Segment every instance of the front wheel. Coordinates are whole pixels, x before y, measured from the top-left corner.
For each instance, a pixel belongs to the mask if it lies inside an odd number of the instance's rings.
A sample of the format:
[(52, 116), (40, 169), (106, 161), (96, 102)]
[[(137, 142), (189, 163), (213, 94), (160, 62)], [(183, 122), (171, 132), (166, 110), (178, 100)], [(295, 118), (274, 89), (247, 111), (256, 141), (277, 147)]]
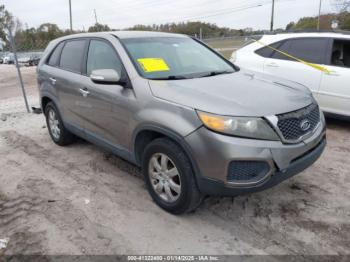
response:
[(200, 205), (202, 199), (202, 195), (198, 189), (189, 159), (181, 148), (174, 142), (166, 138), (160, 138), (151, 142), (146, 148), (143, 155), (142, 168), (148, 190), (152, 198), (160, 207), (169, 212), (175, 214), (180, 214), (192, 211)]
[(59, 113), (54, 103), (50, 102), (46, 105), (45, 109), (45, 113), (46, 121), (49, 133), (53, 141), (57, 144), (61, 146), (69, 145), (70, 144), (74, 142), (75, 138), (75, 136), (71, 133), (64, 127), (63, 122)]

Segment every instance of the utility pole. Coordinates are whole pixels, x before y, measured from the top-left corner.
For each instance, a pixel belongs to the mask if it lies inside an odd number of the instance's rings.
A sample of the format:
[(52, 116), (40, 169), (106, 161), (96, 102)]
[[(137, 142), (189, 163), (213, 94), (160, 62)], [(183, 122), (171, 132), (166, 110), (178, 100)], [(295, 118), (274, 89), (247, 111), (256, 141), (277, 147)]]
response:
[(200, 27), (200, 32), (199, 35), (201, 41), (203, 37), (202, 34), (202, 27)]
[(69, 7), (70, 21), (70, 31), (73, 32), (72, 17), (72, 11), (71, 4), (71, 0), (69, 0)]
[(270, 31), (273, 31), (274, 29), (274, 18), (275, 4), (275, 0), (272, 0), (272, 9), (271, 18), (271, 22)]
[(28, 102), (25, 89), (23, 80), (20, 68), (18, 61), (17, 52), (15, 43), (13, 35), (11, 26), (7, 28), (9, 33), (10, 42), (13, 54), (14, 54), (14, 58), (17, 71), (19, 80), (23, 95), (26, 108), (28, 113), (30, 113), (29, 105)]
[(96, 25), (98, 22), (97, 15), (96, 10), (97, 9), (94, 9), (95, 21)]
[(320, 24), (321, 14), (322, 4), (322, 0), (320, 0), (319, 5), (319, 11), (318, 20), (317, 29), (319, 32), (320, 28)]

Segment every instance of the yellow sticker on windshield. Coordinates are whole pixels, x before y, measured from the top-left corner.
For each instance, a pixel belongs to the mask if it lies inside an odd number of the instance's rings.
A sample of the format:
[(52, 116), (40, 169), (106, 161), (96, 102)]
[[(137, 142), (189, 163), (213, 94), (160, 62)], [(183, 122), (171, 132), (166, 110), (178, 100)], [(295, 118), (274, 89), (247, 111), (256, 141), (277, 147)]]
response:
[(162, 58), (141, 58), (137, 60), (141, 66), (144, 71), (144, 72), (149, 73), (154, 72), (169, 71), (170, 69), (168, 65), (166, 63)]

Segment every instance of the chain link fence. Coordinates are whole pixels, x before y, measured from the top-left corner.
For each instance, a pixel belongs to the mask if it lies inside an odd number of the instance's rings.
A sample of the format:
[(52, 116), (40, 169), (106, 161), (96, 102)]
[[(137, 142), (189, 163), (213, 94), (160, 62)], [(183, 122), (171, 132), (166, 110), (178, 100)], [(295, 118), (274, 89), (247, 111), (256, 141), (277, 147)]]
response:
[(235, 37), (230, 37), (210, 38), (202, 39), (204, 42), (213, 48), (218, 51), (224, 56), (229, 59), (230, 58), (232, 53), (236, 50), (250, 41), (250, 38), (245, 36), (233, 36)]
[(10, 30), (6, 28), (6, 38), (0, 41), (0, 62), (1, 66), (15, 66), (17, 71), (17, 76), (19, 85), (22, 91), (25, 105), (27, 111), (29, 114), (32, 110), (28, 102), (27, 94), (25, 85), (23, 80), (22, 73), (24, 67), (34, 67), (38, 65), (44, 51), (47, 46), (52, 39), (56, 38), (56, 36), (47, 37), (47, 33), (42, 35), (38, 34), (31, 34), (29, 30), (22, 31)]

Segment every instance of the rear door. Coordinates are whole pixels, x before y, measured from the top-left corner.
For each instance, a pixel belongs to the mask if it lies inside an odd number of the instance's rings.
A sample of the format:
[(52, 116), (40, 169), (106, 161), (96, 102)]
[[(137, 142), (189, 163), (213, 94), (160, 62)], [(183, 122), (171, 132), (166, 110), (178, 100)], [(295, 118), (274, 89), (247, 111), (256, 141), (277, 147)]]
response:
[[(322, 72), (288, 57), (287, 56), (276, 51), (273, 51), (266, 59), (264, 65), (264, 72), (273, 75), (297, 82), (306, 86), (316, 95), (319, 91)], [(329, 39), (325, 38), (295, 38), (293, 39), (288, 39), (275, 44), (275, 48), (305, 61), (321, 65), (325, 64), (327, 47), (328, 47)]]
[(88, 41), (86, 39), (78, 38), (79, 39), (67, 40), (65, 42), (60, 57), (58, 66), (59, 68), (51, 78), (51, 80), (55, 85), (60, 103), (62, 112), (64, 117), (64, 122), (80, 129), (84, 128), (85, 117), (82, 115), (83, 109), (89, 105), (84, 101), (81, 90), (83, 88), (82, 83), (84, 77), (82, 76), (83, 64)]
[(332, 72), (330, 74), (324, 73), (322, 77), (321, 85), (318, 97), (319, 102), (322, 109), (327, 112), (343, 115), (350, 116), (350, 39), (336, 39), (332, 40), (328, 54), (328, 64), (327, 68)]

